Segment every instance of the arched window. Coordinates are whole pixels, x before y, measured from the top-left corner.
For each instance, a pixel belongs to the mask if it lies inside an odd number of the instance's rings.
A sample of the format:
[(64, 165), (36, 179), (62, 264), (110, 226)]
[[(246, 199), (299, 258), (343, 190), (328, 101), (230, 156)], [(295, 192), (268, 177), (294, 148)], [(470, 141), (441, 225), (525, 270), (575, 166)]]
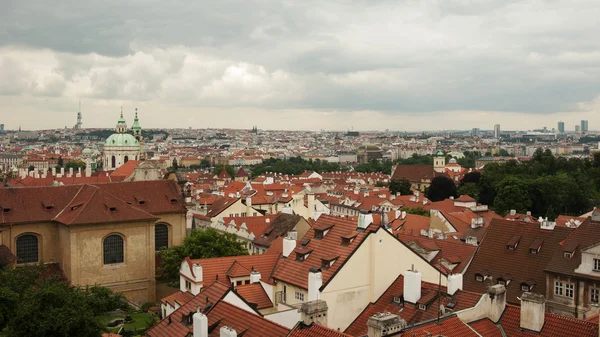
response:
[(114, 156), (112, 156), (111, 161), (111, 168), (115, 168), (116, 166), (116, 157)]
[(113, 234), (106, 237), (103, 242), (103, 246), (104, 264), (109, 264), (124, 263), (124, 242), (122, 236), (115, 234)]
[(17, 238), (16, 243), (16, 253), (19, 263), (27, 263), (38, 262), (39, 259), (38, 254), (38, 239), (36, 235), (31, 234), (27, 234), (21, 236)]
[(155, 227), (155, 251), (159, 251), (161, 247), (167, 247), (168, 249), (168, 225), (164, 224), (156, 224)]
[(129, 159), (128, 156), (125, 156), (124, 159), (124, 163), (127, 163)]

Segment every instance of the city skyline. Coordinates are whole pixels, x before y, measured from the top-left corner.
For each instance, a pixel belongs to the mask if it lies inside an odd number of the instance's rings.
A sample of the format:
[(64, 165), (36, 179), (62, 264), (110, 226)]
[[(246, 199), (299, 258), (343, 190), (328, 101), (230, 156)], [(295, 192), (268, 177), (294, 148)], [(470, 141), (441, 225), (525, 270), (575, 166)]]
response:
[(506, 129), (530, 129), (555, 126), (558, 120), (565, 121), (567, 131), (582, 119), (600, 126), (600, 86), (599, 47), (592, 43), (600, 24), (596, 19), (600, 11), (592, 0), (574, 3), (563, 0), (550, 3), (490, 1), (475, 5), (457, 1), (434, 3), (357, 2), (351, 5), (315, 2), (289, 3), (215, 3), (208, 12), (205, 4), (176, 5), (159, 2), (106, 5), (92, 2), (59, 5), (24, 1), (0, 5), (3, 31), (0, 47), (0, 107), (7, 130), (21, 125), (31, 129), (72, 127), (80, 98), (85, 127), (111, 127), (111, 120), (122, 104), (128, 112), (138, 107), (148, 127), (223, 127), (246, 128), (257, 123), (268, 129), (363, 129), (436, 130), (441, 125), (453, 130), (490, 127), (499, 123)]

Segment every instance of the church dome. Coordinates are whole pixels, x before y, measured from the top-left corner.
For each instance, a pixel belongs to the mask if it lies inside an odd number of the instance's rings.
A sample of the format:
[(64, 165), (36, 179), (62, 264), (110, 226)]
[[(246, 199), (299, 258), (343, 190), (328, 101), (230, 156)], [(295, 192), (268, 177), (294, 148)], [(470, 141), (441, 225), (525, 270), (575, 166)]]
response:
[(93, 151), (89, 148), (85, 148), (82, 152), (83, 155), (89, 155), (93, 154)]
[(125, 133), (115, 133), (108, 137), (105, 142), (105, 147), (109, 147), (113, 146), (117, 147), (139, 147), (139, 143), (137, 139), (133, 135)]

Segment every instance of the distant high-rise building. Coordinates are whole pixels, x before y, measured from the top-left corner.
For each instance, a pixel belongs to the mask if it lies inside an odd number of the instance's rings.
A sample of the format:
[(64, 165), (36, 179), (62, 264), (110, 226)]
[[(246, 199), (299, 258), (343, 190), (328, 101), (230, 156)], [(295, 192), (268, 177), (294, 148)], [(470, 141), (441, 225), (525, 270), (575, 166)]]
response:
[(0, 133), (4, 132), (4, 128), (5, 128), (4, 124), (0, 124)]
[(558, 132), (561, 134), (563, 134), (565, 130), (564, 127), (564, 122), (560, 121), (558, 123)]
[(77, 113), (77, 122), (75, 126), (74, 127), (75, 130), (80, 130), (82, 127), (82, 121), (81, 106), (81, 102), (79, 102), (79, 109)]
[(494, 124), (494, 138), (500, 138), (500, 124), (496, 124), (495, 126)]
[(588, 132), (589, 128), (588, 130), (588, 121), (586, 120), (581, 120), (581, 132)]
[(575, 125), (575, 132), (580, 132), (580, 125)]
[(474, 136), (477, 136), (479, 133), (480, 129), (478, 128), (472, 128), (471, 134)]

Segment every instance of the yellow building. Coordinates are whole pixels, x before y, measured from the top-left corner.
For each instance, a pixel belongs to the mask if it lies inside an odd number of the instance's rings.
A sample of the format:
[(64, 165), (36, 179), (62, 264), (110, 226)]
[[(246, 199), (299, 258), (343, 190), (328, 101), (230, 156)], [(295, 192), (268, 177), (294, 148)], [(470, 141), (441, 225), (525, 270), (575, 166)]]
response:
[(174, 181), (161, 180), (92, 185), (82, 185), (24, 188), (0, 188), (0, 243), (6, 246), (17, 258), (17, 266), (30, 263), (49, 262), (58, 262), (67, 278), (75, 285), (101, 285), (122, 293), (130, 300), (138, 302), (154, 301), (156, 297), (155, 274), (155, 253), (160, 247), (181, 244), (186, 234), (186, 211), (179, 187)]

